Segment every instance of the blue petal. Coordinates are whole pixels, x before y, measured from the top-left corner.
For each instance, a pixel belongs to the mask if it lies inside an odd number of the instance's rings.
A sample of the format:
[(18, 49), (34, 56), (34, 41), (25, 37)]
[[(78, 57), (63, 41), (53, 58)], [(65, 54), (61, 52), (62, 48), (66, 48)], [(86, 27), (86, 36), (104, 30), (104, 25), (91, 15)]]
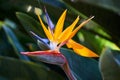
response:
[(44, 38), (39, 37), (38, 35), (31, 31), (30, 32), (33, 36), (34, 38), (42, 42), (47, 45), (48, 45), (49, 40)]
[(50, 28), (50, 30), (52, 30), (53, 32), (54, 26), (54, 25), (47, 12), (46, 8), (45, 7), (45, 11), (47, 22), (47, 23)]

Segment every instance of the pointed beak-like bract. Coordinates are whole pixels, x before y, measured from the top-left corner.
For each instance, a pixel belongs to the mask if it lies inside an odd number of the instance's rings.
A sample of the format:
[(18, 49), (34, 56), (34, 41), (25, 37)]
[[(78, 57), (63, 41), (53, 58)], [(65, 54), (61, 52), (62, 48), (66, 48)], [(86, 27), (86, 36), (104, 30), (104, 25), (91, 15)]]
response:
[(49, 50), (47, 51), (41, 51), (27, 52), (21, 52), (21, 54), (29, 56), (35, 57), (36, 60), (41, 61), (47, 63), (58, 65), (62, 65), (65, 64), (66, 60), (64, 56), (60, 53), (59, 53), (56, 51)]

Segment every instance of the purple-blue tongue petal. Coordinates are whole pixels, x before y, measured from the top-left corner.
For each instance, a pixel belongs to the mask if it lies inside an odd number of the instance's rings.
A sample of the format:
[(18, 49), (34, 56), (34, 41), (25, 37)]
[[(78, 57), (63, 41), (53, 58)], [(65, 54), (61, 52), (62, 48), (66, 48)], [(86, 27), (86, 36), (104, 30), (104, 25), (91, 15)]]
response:
[(50, 46), (48, 44), (49, 40), (47, 39), (42, 38), (35, 34), (34, 32), (30, 31), (30, 32), (32, 35), (37, 41), (37, 43), (41, 50), (49, 50), (50, 48)]
[(34, 38), (46, 44), (50, 41), (49, 40), (44, 38), (42, 38), (33, 32), (31, 30), (30, 32)]
[(50, 28), (51, 31), (53, 31), (54, 27), (54, 25), (47, 12), (47, 11), (45, 7), (45, 12), (47, 23)]

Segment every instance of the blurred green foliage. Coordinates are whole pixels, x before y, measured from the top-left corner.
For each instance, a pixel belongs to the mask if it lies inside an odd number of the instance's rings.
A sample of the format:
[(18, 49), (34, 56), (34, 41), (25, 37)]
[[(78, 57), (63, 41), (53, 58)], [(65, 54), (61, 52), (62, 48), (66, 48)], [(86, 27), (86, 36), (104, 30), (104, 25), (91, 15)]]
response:
[[(96, 17), (91, 21), (84, 27), (82, 28), (74, 38), (77, 42), (82, 44), (89, 48), (95, 52), (100, 55), (100, 58), (88, 58), (80, 56), (74, 53), (72, 50), (66, 49), (66, 47), (62, 48), (61, 51), (65, 56), (67, 59), (69, 63), (69, 65), (75, 76), (78, 80), (103, 80), (101, 79), (108, 80), (120, 80), (120, 48), (119, 50), (120, 44), (120, 40), (119, 36), (120, 36), (119, 30), (120, 22), (119, 24), (120, 12), (120, 1), (116, 0), (23, 0), (25, 1), (19, 0), (0, 0), (0, 80), (54, 80), (66, 80), (67, 78), (65, 74), (58, 66), (47, 64), (41, 62), (35, 61), (31, 58), (20, 54), (21, 51), (31, 51), (40, 50), (37, 45), (35, 41), (31, 36), (28, 31), (32, 31), (42, 37), (45, 37), (44, 33), (41, 27), (35, 14), (34, 13), (34, 8), (38, 6), (41, 10), (45, 6), (54, 24), (56, 24), (57, 20), (62, 12), (67, 8), (68, 10), (67, 17), (65, 23), (65, 27), (66, 27), (71, 24), (71, 23), (78, 15), (82, 18), (81, 19), (79, 23), (90, 16), (93, 15)], [(44, 21), (45, 22), (46, 22), (44, 18), (45, 16), (43, 11), (42, 13), (42, 17)], [(27, 9), (31, 7), (30, 11)]]

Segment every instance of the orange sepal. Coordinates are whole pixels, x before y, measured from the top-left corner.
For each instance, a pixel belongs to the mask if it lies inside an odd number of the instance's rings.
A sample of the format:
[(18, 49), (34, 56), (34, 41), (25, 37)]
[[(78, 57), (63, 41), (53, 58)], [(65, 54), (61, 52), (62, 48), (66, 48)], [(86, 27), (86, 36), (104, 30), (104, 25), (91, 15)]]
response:
[(73, 36), (74, 38), (74, 36), (80, 29), (82, 27), (86, 24), (93, 18), (95, 17), (93, 16), (88, 19), (82, 22), (78, 27), (74, 29), (69, 38), (70, 40)]
[(58, 38), (58, 39), (59, 42), (63, 42), (68, 39), (68, 38), (72, 32), (75, 26), (79, 20), (79, 16), (78, 16), (75, 21), (62, 32)]
[(46, 27), (43, 22), (40, 16), (38, 15), (37, 15), (41, 24), (44, 31), (49, 40), (51, 40), (52, 42), (53, 38), (53, 37), (51, 33)]
[(74, 52), (75, 52), (79, 55), (86, 57), (98, 57), (98, 55), (89, 49), (80, 44), (79, 44), (76, 42), (72, 40), (70, 40), (67, 42), (67, 46), (70, 48), (73, 48)]
[(60, 17), (56, 25), (54, 32), (54, 38), (56, 41), (58, 37), (62, 32), (64, 23), (66, 16), (66, 14), (67, 10), (65, 10)]

